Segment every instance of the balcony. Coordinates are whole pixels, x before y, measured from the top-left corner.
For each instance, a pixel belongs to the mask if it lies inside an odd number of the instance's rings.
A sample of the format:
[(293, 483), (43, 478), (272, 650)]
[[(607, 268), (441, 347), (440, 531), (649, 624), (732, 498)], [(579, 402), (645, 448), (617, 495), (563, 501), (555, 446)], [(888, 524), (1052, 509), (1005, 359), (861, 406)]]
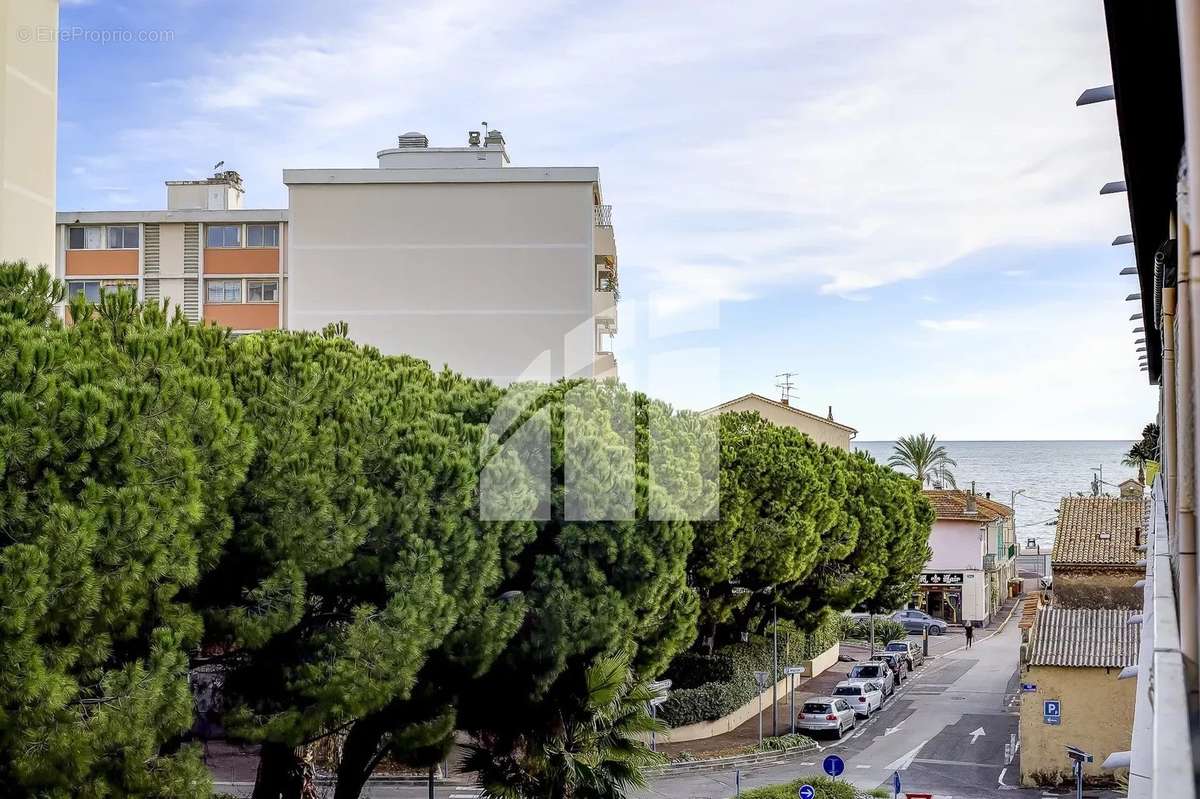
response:
[(983, 567), (984, 571), (993, 571), (997, 568), (996, 555), (991, 553), (983, 555)]
[(612, 223), (611, 206), (607, 205), (594, 206), (594, 246), (597, 263), (614, 264), (616, 256), (615, 241)]
[(616, 331), (617, 308), (616, 291), (598, 289), (593, 292), (593, 317), (598, 321), (605, 321), (615, 334)]
[(610, 378), (614, 379), (618, 379), (617, 363), (614, 355), (609, 352), (597, 352), (595, 358), (593, 372), (594, 379), (606, 379)]

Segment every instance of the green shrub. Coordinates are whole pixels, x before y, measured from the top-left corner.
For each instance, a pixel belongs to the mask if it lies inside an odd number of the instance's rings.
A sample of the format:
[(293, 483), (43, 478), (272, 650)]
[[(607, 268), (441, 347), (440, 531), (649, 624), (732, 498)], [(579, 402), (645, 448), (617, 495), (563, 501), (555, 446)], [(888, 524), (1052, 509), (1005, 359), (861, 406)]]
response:
[(804, 784), (812, 785), (815, 790), (815, 799), (859, 799), (859, 794), (848, 782), (833, 780), (823, 776), (806, 776), (790, 782), (762, 787), (742, 792), (742, 799), (794, 799), (798, 794), (799, 787)]
[[(876, 617), (874, 626), (875, 640), (877, 645), (881, 646), (895, 640), (903, 640), (908, 634), (903, 625), (890, 619)], [(870, 634), (869, 622), (865, 619), (852, 619), (843, 617), (840, 626), (840, 632), (843, 640), (858, 640), (865, 641), (869, 640)]]
[(783, 735), (765, 738), (760, 746), (751, 748), (763, 751), (781, 751), (798, 747), (814, 748), (817, 744), (810, 738), (800, 734), (786, 734)]
[(712, 655), (695, 652), (683, 652), (672, 661), (666, 676), (673, 681), (673, 689), (693, 689), (712, 682), (728, 682), (734, 678), (734, 660), (726, 653), (719, 653)]

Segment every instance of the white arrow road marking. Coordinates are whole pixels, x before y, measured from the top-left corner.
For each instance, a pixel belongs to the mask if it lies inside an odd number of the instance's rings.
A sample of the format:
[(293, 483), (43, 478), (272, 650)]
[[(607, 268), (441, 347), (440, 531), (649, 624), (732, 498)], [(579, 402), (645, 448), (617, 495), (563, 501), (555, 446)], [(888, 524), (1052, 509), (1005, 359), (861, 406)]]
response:
[(886, 766), (883, 771), (892, 771), (907, 770), (917, 755), (928, 740), (926, 739), (921, 742), (914, 748), (904, 755)]
[(971, 742), (973, 745), (980, 736), (987, 736), (985, 731), (981, 726), (974, 731), (970, 733), (971, 738)]
[(903, 721), (898, 722), (896, 726), (886, 728), (884, 735), (885, 737), (894, 733), (900, 731)]

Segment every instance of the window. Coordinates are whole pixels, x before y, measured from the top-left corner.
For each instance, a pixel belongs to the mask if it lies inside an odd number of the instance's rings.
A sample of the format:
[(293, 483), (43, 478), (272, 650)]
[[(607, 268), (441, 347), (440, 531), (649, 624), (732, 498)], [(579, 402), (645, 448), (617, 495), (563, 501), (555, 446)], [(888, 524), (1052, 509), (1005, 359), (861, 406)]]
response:
[(215, 304), (242, 303), (242, 280), (207, 280), (206, 285), (206, 302)]
[(278, 280), (254, 279), (249, 279), (246, 286), (247, 302), (254, 303), (267, 303), (278, 302)]
[(125, 226), (108, 226), (108, 249), (137, 249), (139, 246), (139, 227), (136, 225), (129, 225)]
[(279, 225), (251, 224), (247, 226), (247, 247), (279, 247)]
[(68, 280), (66, 298), (67, 302), (79, 294), (83, 294), (87, 301), (93, 303), (98, 303), (103, 292), (117, 291), (122, 288), (132, 290), (136, 298), (137, 290), (137, 280), (112, 279), (98, 280), (93, 280)]
[(69, 228), (68, 239), (68, 249), (76, 250), (87, 249), (100, 249), (102, 245), (101, 238), (102, 228), (93, 226), (78, 226)]
[(607, 271), (600, 271), (597, 275), (597, 284), (596, 289), (599, 291), (612, 291), (614, 288), (612, 272)]
[(235, 248), (241, 246), (241, 225), (213, 225), (207, 227), (207, 248)]

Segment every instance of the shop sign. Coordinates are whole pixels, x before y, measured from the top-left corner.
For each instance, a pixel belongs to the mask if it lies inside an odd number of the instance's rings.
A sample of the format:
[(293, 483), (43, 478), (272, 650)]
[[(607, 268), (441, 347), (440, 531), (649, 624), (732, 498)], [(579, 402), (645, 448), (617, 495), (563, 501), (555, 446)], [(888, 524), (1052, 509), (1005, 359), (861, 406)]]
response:
[(963, 573), (939, 572), (933, 573), (923, 573), (920, 577), (920, 583), (924, 585), (961, 585), (963, 581)]

